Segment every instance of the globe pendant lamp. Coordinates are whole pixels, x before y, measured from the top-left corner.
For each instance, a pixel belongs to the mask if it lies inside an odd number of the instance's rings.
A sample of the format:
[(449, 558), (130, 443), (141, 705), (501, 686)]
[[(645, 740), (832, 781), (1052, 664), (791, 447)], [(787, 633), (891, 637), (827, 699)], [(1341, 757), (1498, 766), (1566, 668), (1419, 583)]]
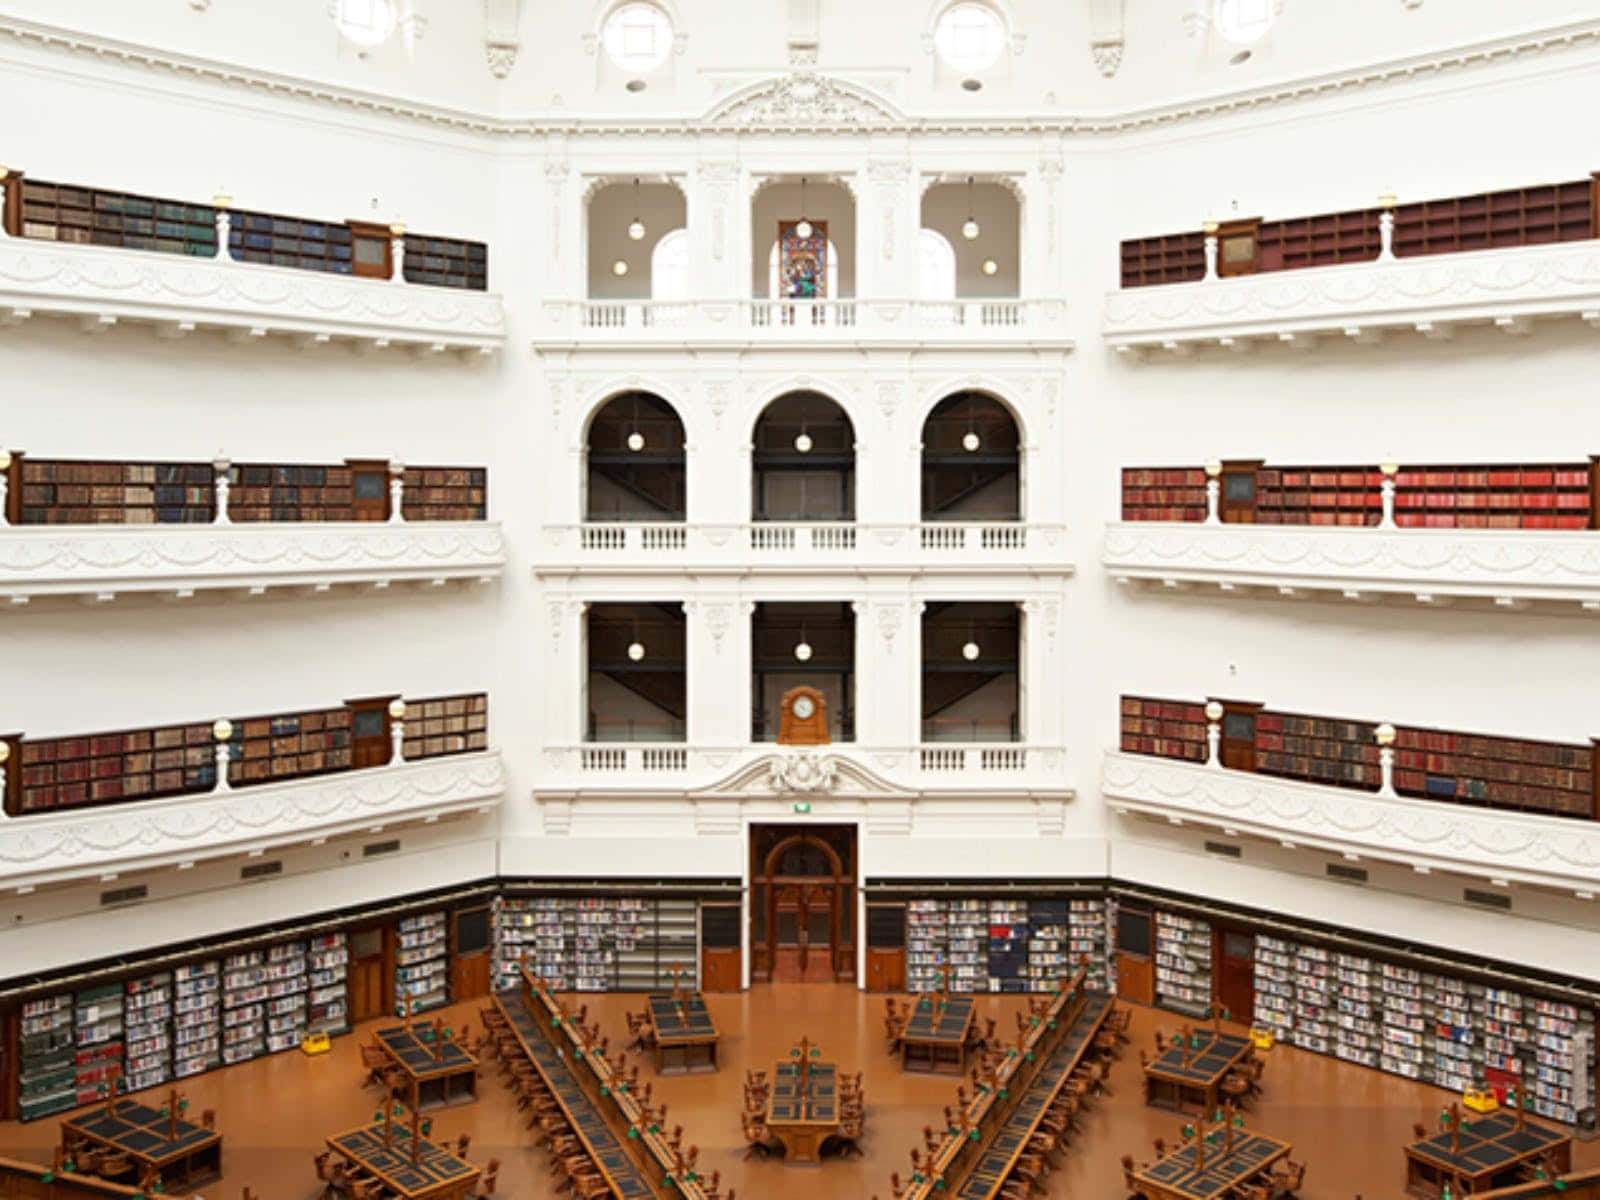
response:
[(975, 240), (981, 232), (980, 227), (973, 214), (973, 177), (968, 178), (968, 216), (962, 227), (962, 235), (967, 241)]
[(795, 235), (802, 240), (810, 239), (814, 232), (814, 227), (805, 215), (806, 204), (805, 202), (806, 178), (802, 177), (801, 181), (800, 218), (795, 227)]
[(631, 240), (638, 241), (643, 240), (647, 232), (646, 227), (638, 215), (639, 209), (639, 179), (635, 178), (633, 182), (634, 198), (634, 216), (627, 229), (628, 236)]

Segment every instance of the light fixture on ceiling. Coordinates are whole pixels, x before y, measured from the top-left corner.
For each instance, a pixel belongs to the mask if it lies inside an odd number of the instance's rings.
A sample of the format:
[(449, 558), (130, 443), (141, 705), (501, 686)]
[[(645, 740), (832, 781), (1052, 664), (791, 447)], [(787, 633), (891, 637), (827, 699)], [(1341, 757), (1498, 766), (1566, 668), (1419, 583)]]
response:
[(999, 267), (998, 263), (994, 258), (984, 259), (981, 269), (986, 276), (993, 276), (997, 274)]
[(638, 215), (639, 211), (639, 180), (636, 176), (633, 182), (634, 216), (627, 229), (628, 236), (631, 240), (638, 241), (643, 240), (647, 232), (646, 227)]
[(813, 649), (807, 641), (803, 640), (803, 635), (802, 640), (795, 645), (793, 652), (796, 659), (801, 662), (806, 662), (810, 660), (813, 653)]
[(645, 440), (642, 434), (636, 430), (628, 434), (626, 441), (627, 448), (632, 452), (636, 453), (643, 450), (645, 444)]
[(814, 441), (806, 430), (806, 425), (802, 422), (802, 429), (796, 436), (793, 443), (795, 449), (798, 453), (805, 454), (810, 453), (814, 446)]
[(626, 653), (630, 661), (637, 663), (645, 657), (646, 652), (645, 648), (641, 642), (635, 640), (628, 645)]
[(814, 227), (805, 214), (806, 205), (805, 201), (806, 185), (806, 178), (802, 177), (800, 184), (801, 189), (800, 208), (801, 216), (795, 227), (795, 235), (802, 240), (810, 239), (814, 232)]
[(614, 276), (621, 277), (627, 275), (629, 270), (629, 266), (625, 259), (616, 259), (612, 265), (612, 272)]
[(968, 183), (968, 215), (961, 229), (963, 237), (967, 240), (975, 240), (981, 232), (980, 227), (973, 214), (973, 177), (969, 176)]
[(970, 662), (975, 661), (980, 657), (981, 650), (978, 644), (974, 640), (969, 640), (962, 646), (962, 652), (963, 658)]
[(975, 452), (981, 447), (981, 440), (976, 431), (970, 429), (962, 438), (962, 445), (964, 450), (970, 453)]

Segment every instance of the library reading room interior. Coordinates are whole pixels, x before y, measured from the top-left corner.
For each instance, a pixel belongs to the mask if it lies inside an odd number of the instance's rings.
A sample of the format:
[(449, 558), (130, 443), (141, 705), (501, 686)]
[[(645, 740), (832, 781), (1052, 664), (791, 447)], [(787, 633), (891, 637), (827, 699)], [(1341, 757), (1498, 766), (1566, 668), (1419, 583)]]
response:
[(1401, 1200), (1600, 1200), (1600, 716), (1586, 682), (1600, 676), (1600, 437), (1574, 431), (1600, 351), (1600, 7), (1579, 0), (4, 0), (0, 8), (0, 503), (0, 1200)]

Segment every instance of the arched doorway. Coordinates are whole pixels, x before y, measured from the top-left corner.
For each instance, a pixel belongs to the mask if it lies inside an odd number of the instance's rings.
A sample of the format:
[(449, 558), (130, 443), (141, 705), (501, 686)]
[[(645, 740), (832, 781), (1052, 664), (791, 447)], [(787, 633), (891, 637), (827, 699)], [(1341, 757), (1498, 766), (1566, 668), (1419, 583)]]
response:
[(855, 978), (855, 925), (856, 829), (852, 826), (755, 825), (751, 827), (751, 964), (753, 981), (827, 983)]

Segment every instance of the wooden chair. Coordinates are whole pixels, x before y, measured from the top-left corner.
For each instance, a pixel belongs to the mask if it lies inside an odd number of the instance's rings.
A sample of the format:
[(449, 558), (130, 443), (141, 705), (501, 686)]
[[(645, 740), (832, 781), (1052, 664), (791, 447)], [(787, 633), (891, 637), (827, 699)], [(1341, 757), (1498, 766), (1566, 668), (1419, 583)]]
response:
[(501, 1164), (499, 1158), (491, 1158), (480, 1179), (474, 1197), (488, 1197), (494, 1194), (497, 1181), (498, 1170)]
[(201, 1127), (206, 1130), (211, 1131), (215, 1131), (216, 1113), (214, 1109), (203, 1109), (201, 1116)]
[(769, 1157), (773, 1150), (768, 1138), (768, 1132), (764, 1120), (748, 1118), (744, 1122), (744, 1135), (747, 1146), (743, 1159), (747, 1161), (753, 1156), (758, 1156), (764, 1161)]
[(863, 1154), (859, 1141), (863, 1133), (863, 1123), (861, 1118), (859, 1116), (852, 1118), (846, 1117), (841, 1120), (837, 1133), (830, 1136), (827, 1141), (838, 1149), (841, 1157), (848, 1158), (852, 1153), (858, 1156)]
[(317, 1180), (324, 1185), (319, 1195), (319, 1200), (323, 1200), (335, 1194), (332, 1184), (332, 1179), (329, 1172), (329, 1161), (332, 1153), (325, 1151), (313, 1154), (314, 1166)]
[(1135, 1160), (1131, 1154), (1125, 1154), (1119, 1159), (1123, 1175), (1124, 1185), (1128, 1192), (1130, 1199), (1139, 1195), (1139, 1186), (1134, 1176), (1135, 1168)]
[(1282, 1170), (1275, 1167), (1269, 1178), (1270, 1188), (1273, 1195), (1281, 1197), (1294, 1197), (1303, 1185), (1306, 1167), (1304, 1162), (1297, 1163), (1286, 1159), (1281, 1162)]
[(111, 1181), (134, 1174), (134, 1164), (128, 1155), (117, 1152), (103, 1153), (99, 1160), (98, 1175)]
[(471, 1141), (471, 1137), (470, 1133), (462, 1133), (457, 1140), (454, 1149), (454, 1154), (456, 1158), (466, 1158)]

